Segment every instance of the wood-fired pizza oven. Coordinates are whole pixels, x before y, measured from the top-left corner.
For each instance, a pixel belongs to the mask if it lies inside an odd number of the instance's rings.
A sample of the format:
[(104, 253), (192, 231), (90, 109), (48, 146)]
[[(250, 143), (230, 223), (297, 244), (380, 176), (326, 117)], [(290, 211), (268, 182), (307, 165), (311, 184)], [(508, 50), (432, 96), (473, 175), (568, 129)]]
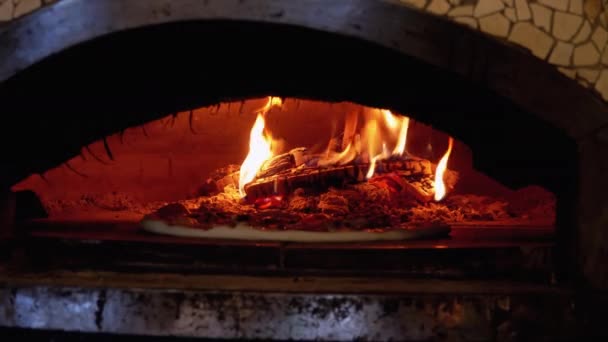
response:
[[(331, 339), (424, 339), (442, 337), (490, 338), (598, 334), (600, 293), (608, 287), (606, 246), (607, 135), (608, 108), (603, 100), (524, 49), (389, 0), (327, 1), (63, 0), (0, 28), (0, 105), (5, 133), (0, 136), (0, 185), (2, 189), (2, 258), (0, 326), (111, 333), (221, 337)], [(340, 132), (351, 112), (361, 113), (379, 127), (408, 116), (407, 153), (428, 160), (430, 178), (453, 138), (455, 142), (447, 169), (458, 174), (458, 183), (450, 184), (445, 201), (426, 199), (428, 206), (441, 206), (450, 215), (470, 209), (461, 221), (449, 220), (450, 234), (408, 241), (327, 243), (219, 240), (157, 235), (140, 231), (139, 219), (166, 203), (208, 194), (219, 180), (208, 176), (218, 169), (244, 161), (256, 113), (274, 98), (282, 102), (267, 116), (266, 127), (287, 151), (301, 146), (327, 151), (338, 135), (338, 153), (347, 145)], [(282, 183), (274, 180), (274, 192)]]

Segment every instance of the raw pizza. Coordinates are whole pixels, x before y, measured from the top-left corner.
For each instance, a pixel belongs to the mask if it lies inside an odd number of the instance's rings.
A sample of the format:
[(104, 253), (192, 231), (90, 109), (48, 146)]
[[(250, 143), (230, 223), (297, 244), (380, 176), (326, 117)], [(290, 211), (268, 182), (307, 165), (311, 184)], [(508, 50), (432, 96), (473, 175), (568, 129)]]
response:
[(412, 211), (408, 209), (422, 204), (417, 198), (403, 188), (403, 181), (398, 174), (387, 174), (362, 183), (348, 184), (338, 187), (331, 187), (322, 191), (300, 188), (287, 195), (262, 197), (254, 200), (241, 199), (235, 186), (229, 184), (220, 192), (169, 204), (146, 216), (142, 221), (142, 228), (149, 232), (176, 236), (221, 239), (309, 242), (356, 242), (390, 240), (403, 240), (444, 236), (450, 233), (450, 227), (440, 220), (422, 219), (412, 216)]

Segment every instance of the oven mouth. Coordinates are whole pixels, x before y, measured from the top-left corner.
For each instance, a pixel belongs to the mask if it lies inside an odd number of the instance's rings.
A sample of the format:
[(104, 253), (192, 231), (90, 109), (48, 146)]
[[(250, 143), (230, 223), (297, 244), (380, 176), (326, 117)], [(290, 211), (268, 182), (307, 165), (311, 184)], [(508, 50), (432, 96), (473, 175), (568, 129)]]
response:
[[(567, 230), (572, 218), (574, 144), (561, 130), (522, 109), (483, 83), (472, 81), (458, 72), (441, 68), (377, 44), (343, 35), (283, 25), (255, 22), (214, 20), (156, 25), (113, 33), (67, 49), (28, 68), (0, 86), (1, 102), (13, 113), (9, 124), (29, 132), (32, 138), (19, 142), (20, 151), (9, 151), (6, 156), (12, 163), (2, 180), (12, 186), (31, 173), (36, 182), (47, 183), (39, 176), (58, 166), (76, 180), (90, 175), (76, 163), (84, 145), (90, 148), (84, 154), (91, 162), (113, 164), (106, 145), (118, 160), (115, 144), (121, 131), (161, 120), (165, 126), (188, 124), (191, 110), (226, 111), (226, 102), (235, 112), (241, 101), (263, 101), (267, 95), (289, 101), (320, 101), (337, 104), (348, 101), (374, 109), (388, 108), (395, 113), (403, 113), (444, 133), (443, 146), (432, 159), (436, 164), (447, 147), (448, 136), (453, 136), (473, 150), (473, 166), (480, 172), (514, 190), (534, 183), (556, 195), (558, 208), (555, 220), (548, 224), (524, 223), (515, 235), (510, 226), (477, 222), (472, 225), (450, 222), (451, 237), (397, 243), (391, 242), (325, 243), (305, 244), (297, 242), (232, 242), (143, 234), (139, 231), (141, 212), (129, 219), (112, 217), (84, 217), (32, 219), (32, 213), (20, 214), (19, 230), (29, 231), (28, 248), (36, 262), (79, 268), (176, 269), (195, 272), (236, 272), (243, 267), (250, 272), (298, 273), (303, 272), (372, 274), (393, 273), (408, 275), (511, 277), (522, 270), (532, 278), (552, 272), (551, 251), (555, 243), (556, 226)], [(366, 60), (372, 68), (351, 68), (342, 61), (354, 55)], [(89, 68), (101, 51), (121, 51), (94, 68)], [(530, 267), (527, 258), (541, 249), (542, 262)], [(191, 48), (196, 38), (205, 37), (207, 49)], [(25, 209), (45, 207), (34, 200), (26, 200)], [(95, 194), (84, 199), (98, 204), (104, 200)], [(277, 42), (290, 47), (278, 51), (274, 47)], [(18, 198), (32, 198), (31, 194), (19, 193)], [(169, 170), (166, 158), (161, 169)], [(147, 134), (140, 128), (135, 128), (143, 137)], [(47, 112), (53, 113), (52, 118), (40, 115)], [(499, 270), (497, 264), (512, 265)], [(78, 227), (83, 225), (89, 228), (85, 233)], [(61, 84), (54, 83), (56, 79), (66, 80)], [(41, 118), (32, 124), (30, 117)], [(403, 263), (409, 256), (416, 260)], [(35, 154), (36, 159), (23, 157)]]
[[(15, 205), (30, 208), (29, 217), (21, 215), (19, 230), (26, 235), (31, 258), (50, 267), (109, 269), (179, 270), (183, 272), (233, 272), (257, 274), (333, 274), (352, 275), (391, 274), (452, 278), (467, 277), (502, 277), (523, 271), (528, 279), (546, 279), (550, 260), (524, 268), (522, 262), (535, 253), (546, 253), (554, 246), (555, 196), (538, 186), (512, 190), (473, 169), (474, 150), (447, 134), (397, 112), (346, 102), (329, 102), (267, 96), (178, 112), (145, 124), (129, 128), (82, 147), (80, 154), (41, 174), (35, 174), (12, 187), (20, 199)], [(258, 163), (249, 171), (247, 162), (257, 158)], [(252, 176), (248, 180), (238, 176), (246, 171)], [(497, 262), (511, 265), (496, 269)], [(443, 196), (437, 193), (443, 187)]]

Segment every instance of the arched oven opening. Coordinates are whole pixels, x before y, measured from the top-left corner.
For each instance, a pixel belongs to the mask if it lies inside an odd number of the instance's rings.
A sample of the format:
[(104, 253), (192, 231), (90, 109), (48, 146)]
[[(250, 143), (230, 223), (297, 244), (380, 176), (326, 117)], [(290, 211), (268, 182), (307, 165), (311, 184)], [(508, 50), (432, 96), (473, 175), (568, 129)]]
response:
[[(149, 0), (63, 0), (0, 28), (0, 109), (4, 131), (0, 136), (0, 281), (0, 326), (133, 334), (214, 337), (399, 340), (464, 337), (481, 340), (538, 336), (568, 336), (578, 328), (602, 335), (603, 299), (585, 288), (606, 289), (606, 140), (607, 106), (601, 100), (528, 51), (392, 1), (370, 0), (301, 1)], [(478, 20), (487, 24), (496, 19), (521, 33), (533, 28), (528, 18), (509, 25), (498, 12)], [(598, 25), (588, 42), (573, 49), (575, 55), (604, 40)], [(516, 1), (503, 11), (519, 18), (523, 2)], [(565, 52), (559, 49), (543, 43), (548, 57)], [(585, 14), (598, 10), (591, 0), (584, 5)], [(480, 1), (476, 6), (503, 6), (502, 2)], [(578, 11), (580, 2), (571, 1), (570, 11)]]
[[(340, 272), (370, 274), (395, 271), (412, 275), (443, 276), (451, 274), (479, 277), (528, 277), (546, 281), (556, 273), (556, 263), (546, 254), (541, 264), (524, 266), (521, 251), (530, 246), (550, 254), (556, 240), (555, 228), (567, 232), (571, 229), (576, 158), (574, 142), (564, 133), (501, 95), (456, 73), (363, 40), (293, 26), (232, 21), (188, 21), (117, 32), (66, 49), (22, 71), (1, 85), (0, 94), (5, 113), (11, 113), (5, 124), (21, 134), (16, 138), (2, 137), (5, 152), (2, 182), (23, 198), (32, 200), (30, 190), (41, 203), (16, 201), (19, 222), (14, 233), (30, 235), (38, 259), (76, 267), (102, 267), (145, 265), (194, 269), (300, 272)], [(275, 231), (304, 233), (298, 238), (269, 238)], [(99, 256), (134, 245), (131, 251), (99, 260)], [(264, 232), (248, 239), (238, 228)], [(340, 232), (363, 232), (364, 237), (347, 238)], [(206, 234), (227, 225), (228, 235)], [(164, 223), (161, 227), (145, 224), (151, 220)], [(87, 245), (89, 240), (102, 241), (94, 247)], [(499, 262), (517, 264), (500, 268)], [(195, 267), (186, 262), (199, 259)]]

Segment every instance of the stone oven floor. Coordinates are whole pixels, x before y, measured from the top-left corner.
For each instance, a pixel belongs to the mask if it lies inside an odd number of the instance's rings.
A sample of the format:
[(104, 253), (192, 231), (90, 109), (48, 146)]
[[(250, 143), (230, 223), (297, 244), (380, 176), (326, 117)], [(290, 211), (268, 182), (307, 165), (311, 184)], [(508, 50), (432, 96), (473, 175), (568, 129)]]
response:
[(515, 225), (497, 224), (453, 225), (449, 238), (405, 241), (354, 243), (289, 243), (195, 239), (157, 235), (140, 231), (136, 214), (110, 217), (99, 217), (94, 221), (79, 217), (33, 220), (18, 229), (27, 232), (22, 238), (3, 242), (12, 252), (12, 262), (30, 269), (58, 269), (114, 271), (173, 271), (193, 273), (286, 275), (392, 275), (457, 279), (524, 279), (547, 283), (553, 275), (552, 254), (554, 229), (545, 225)]

